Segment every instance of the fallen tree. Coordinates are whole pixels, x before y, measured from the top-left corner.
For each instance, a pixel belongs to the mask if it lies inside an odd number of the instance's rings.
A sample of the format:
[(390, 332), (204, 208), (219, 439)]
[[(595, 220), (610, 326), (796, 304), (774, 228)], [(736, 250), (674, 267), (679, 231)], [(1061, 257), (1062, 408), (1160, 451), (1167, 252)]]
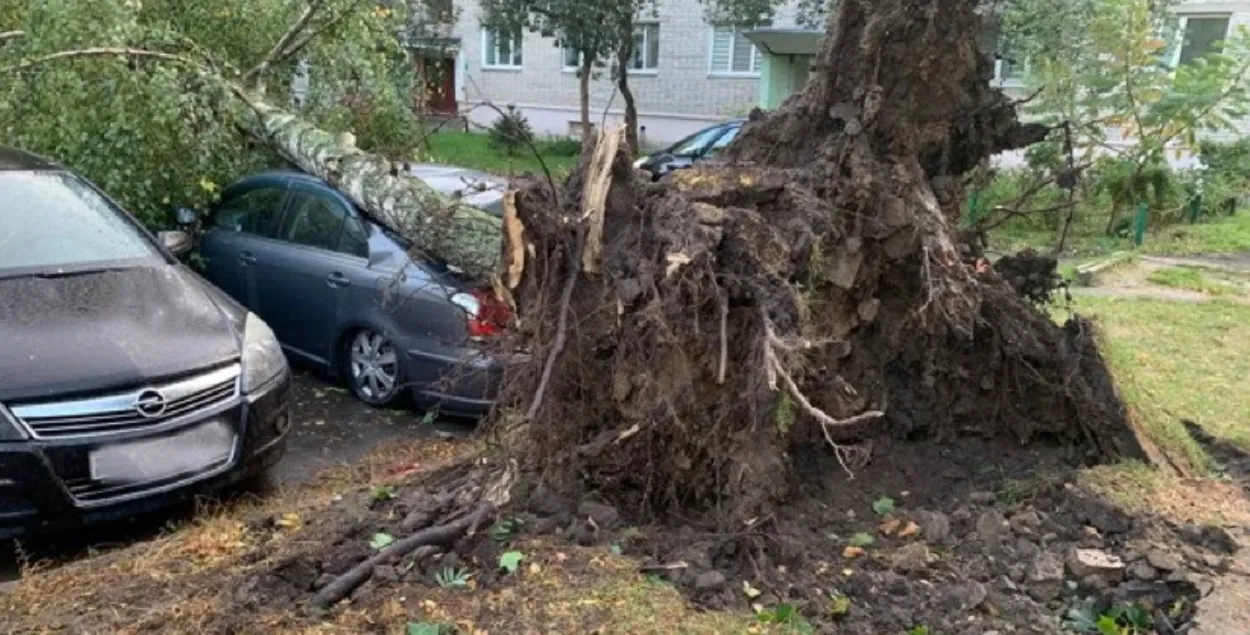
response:
[[(955, 230), (964, 199), (962, 176), (986, 157), (1040, 140), (1047, 130), (1018, 123), (1013, 103), (989, 85), (992, 67), (977, 45), (981, 28), (975, 0), (845, 0), (831, 21), (809, 82), (776, 112), (748, 124), (729, 152), (729, 164), (684, 170), (655, 185), (637, 176), (618, 138), (603, 135), (561, 191), (538, 179), (518, 181), (500, 237), (499, 223), (391, 170), (390, 164), (274, 108), (245, 86), (223, 79), (259, 119), (260, 136), (301, 167), (330, 181), (369, 211), (392, 222), (423, 250), (478, 277), (495, 277), (518, 309), (519, 322), (507, 345), (531, 350), (530, 360), (512, 371), (494, 427), (505, 441), (501, 455), (444, 490), (449, 503), (413, 526), (412, 547), (480, 524), (476, 509), (498, 509), (539, 485), (577, 497), (588, 491), (634, 514), (669, 519), (672, 511), (722, 527), (759, 527), (785, 503), (810, 466), (831, 453), (851, 475), (872, 457), (873, 439), (880, 436), (954, 443), (964, 434), (1071, 443), (1093, 461), (1145, 457), (1097, 349), (1090, 324), (1076, 317), (1060, 328), (1003, 279)], [(367, 577), (381, 559), (361, 564), (317, 596), (315, 604), (329, 607)]]

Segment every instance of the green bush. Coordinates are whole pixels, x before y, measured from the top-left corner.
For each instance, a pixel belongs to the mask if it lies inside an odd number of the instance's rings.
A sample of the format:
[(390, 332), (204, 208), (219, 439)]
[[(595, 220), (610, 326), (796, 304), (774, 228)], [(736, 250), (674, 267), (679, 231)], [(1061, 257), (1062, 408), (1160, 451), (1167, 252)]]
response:
[(575, 157), (580, 154), (582, 143), (580, 139), (572, 137), (551, 137), (542, 141), (539, 145), (539, 149), (542, 154), (547, 155), (567, 157)]
[(518, 156), (527, 150), (533, 143), (534, 137), (532, 129), (526, 117), (513, 105), (508, 105), (506, 111), (494, 122), (489, 131), (489, 139), (491, 147), (502, 152), (511, 157)]

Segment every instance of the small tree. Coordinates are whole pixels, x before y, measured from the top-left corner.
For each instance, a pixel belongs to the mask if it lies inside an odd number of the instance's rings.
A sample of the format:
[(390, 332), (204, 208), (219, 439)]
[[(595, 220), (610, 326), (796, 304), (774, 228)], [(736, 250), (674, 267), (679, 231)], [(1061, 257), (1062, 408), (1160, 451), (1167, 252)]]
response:
[[(1231, 36), (1217, 51), (1185, 64), (1168, 63), (1179, 43), (1176, 21), (1169, 4), (1142, 0), (1063, 1), (1014, 0), (1003, 15), (1010, 50), (1029, 65), (1028, 81), (1038, 90), (1027, 113), (1050, 124), (1067, 123), (1072, 133), (1072, 150), (1081, 164), (1091, 164), (1100, 156), (1110, 155), (1118, 165), (1114, 172), (1121, 196), (1108, 219), (1107, 233), (1114, 231), (1121, 209), (1159, 197), (1142, 194), (1155, 190), (1160, 165), (1166, 167), (1169, 155), (1179, 158), (1186, 150), (1197, 151), (1199, 137), (1205, 133), (1236, 130), (1236, 121), (1246, 116), (1250, 100), (1250, 62), (1245, 31)], [(1049, 143), (1063, 143), (1058, 134)]]

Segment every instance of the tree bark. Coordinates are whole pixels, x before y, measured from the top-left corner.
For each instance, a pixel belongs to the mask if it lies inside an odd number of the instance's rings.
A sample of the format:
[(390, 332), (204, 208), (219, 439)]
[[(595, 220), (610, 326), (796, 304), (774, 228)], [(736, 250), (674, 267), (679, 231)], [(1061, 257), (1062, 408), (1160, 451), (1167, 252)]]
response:
[(631, 155), (636, 156), (639, 151), (638, 118), (635, 100), (629, 85), (628, 77), (633, 55), (633, 16), (623, 12), (618, 27), (619, 47), (617, 53), (616, 75), (617, 87), (622, 96), (624, 103), (624, 119), (626, 144)]
[(474, 280), (487, 281), (495, 274), (501, 247), (501, 219), (457, 200), (439, 194), (419, 179), (394, 172), (392, 163), (381, 156), (364, 152), (292, 114), (262, 102), (250, 101), (250, 105), (257, 116), (258, 130), (272, 147), (301, 169), (325, 180), (359, 206), (415, 243), (415, 249), (425, 256), (432, 257), (458, 269)]
[(592, 129), (590, 115), (590, 85), (593, 68), (594, 60), (590, 55), (583, 53), (581, 59), (581, 63), (579, 71), (579, 100), (583, 143), (592, 135)]

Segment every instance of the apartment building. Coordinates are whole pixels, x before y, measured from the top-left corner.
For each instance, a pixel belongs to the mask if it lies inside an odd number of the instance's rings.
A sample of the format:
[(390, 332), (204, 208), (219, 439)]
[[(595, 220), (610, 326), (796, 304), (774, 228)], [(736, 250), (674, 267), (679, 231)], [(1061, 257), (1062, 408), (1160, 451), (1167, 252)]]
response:
[[(778, 32), (797, 30), (795, 6), (781, 6), (770, 25), (727, 24), (710, 19), (706, 5), (696, 0), (658, 0), (656, 14), (638, 19), (635, 35), (637, 47), (629, 77), (638, 110), (642, 144), (652, 147), (669, 143), (720, 120), (744, 115), (757, 105), (778, 103), (775, 83), (761, 86), (761, 71), (765, 59), (747, 34), (765, 27)], [(476, 125), (489, 125), (499, 114), (482, 104), (514, 105), (524, 113), (537, 133), (557, 135), (575, 134), (580, 124), (576, 57), (535, 32), (503, 33), (483, 27), (481, 10), (476, 0), (458, 1), (455, 23), (443, 25), (437, 44), (420, 64), (438, 69), (436, 95), (427, 103), (432, 111), (463, 116)], [(1186, 0), (1173, 9), (1181, 17), (1181, 40), (1172, 49), (1174, 63), (1199, 57), (1242, 26), (1250, 27), (1250, 0)], [(592, 120), (610, 125), (621, 119), (624, 105), (606, 71), (591, 84)], [(1024, 62), (997, 61), (997, 82), (1009, 90), (1022, 90), (1028, 68)], [(805, 38), (813, 52), (820, 39)]]

